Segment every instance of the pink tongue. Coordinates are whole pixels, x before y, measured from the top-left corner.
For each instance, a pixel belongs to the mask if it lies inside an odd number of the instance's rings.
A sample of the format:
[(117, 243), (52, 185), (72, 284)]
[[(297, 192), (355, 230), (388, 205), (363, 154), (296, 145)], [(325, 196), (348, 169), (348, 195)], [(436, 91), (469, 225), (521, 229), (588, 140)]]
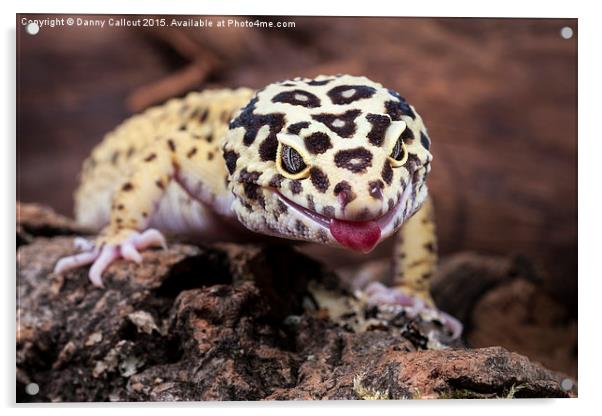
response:
[(352, 221), (343, 221), (335, 219), (331, 219), (330, 226), (330, 231), (334, 238), (342, 245), (358, 251), (366, 253), (372, 250), (380, 238), (381, 232), (380, 228), (375, 221), (356, 222)]

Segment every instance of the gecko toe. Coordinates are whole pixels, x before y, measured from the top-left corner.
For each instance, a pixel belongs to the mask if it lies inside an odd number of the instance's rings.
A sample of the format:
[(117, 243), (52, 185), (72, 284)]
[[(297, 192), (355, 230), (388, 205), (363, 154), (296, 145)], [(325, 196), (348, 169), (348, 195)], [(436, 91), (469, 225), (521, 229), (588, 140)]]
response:
[(423, 301), (415, 297), (407, 295), (397, 290), (388, 287), (379, 282), (373, 282), (368, 285), (365, 291), (368, 297), (367, 303), (371, 304), (380, 305), (386, 304), (412, 308), (416, 313), (423, 309), (424, 305)]
[(459, 320), (452, 316), (437, 309), (436, 314), (438, 319), (448, 331), (451, 334), (450, 337), (451, 340), (455, 340), (459, 338), (462, 334), (463, 330), (463, 325)]
[(141, 255), (136, 248), (133, 243), (128, 241), (128, 242), (123, 243), (121, 247), (121, 254), (123, 258), (134, 262), (138, 264), (142, 263), (142, 257)]
[(163, 249), (167, 249), (167, 246), (165, 238), (162, 233), (155, 229), (149, 229), (134, 238), (134, 244), (135, 248), (140, 249), (144, 249), (148, 247), (162, 247)]
[(119, 257), (119, 251), (117, 247), (113, 246), (105, 245), (102, 249), (100, 254), (91, 267), (89, 273), (89, 278), (93, 285), (97, 287), (103, 287), (102, 274), (105, 270), (113, 261)]
[(83, 266), (90, 264), (95, 261), (98, 255), (98, 251), (90, 251), (66, 257), (61, 258), (56, 264), (54, 269), (54, 273), (61, 273), (65, 271)]

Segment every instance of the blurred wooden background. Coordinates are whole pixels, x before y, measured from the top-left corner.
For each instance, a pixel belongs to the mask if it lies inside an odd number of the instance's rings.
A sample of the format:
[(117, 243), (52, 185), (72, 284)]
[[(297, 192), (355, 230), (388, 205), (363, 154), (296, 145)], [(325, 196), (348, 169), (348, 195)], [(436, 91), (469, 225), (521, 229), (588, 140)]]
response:
[[(72, 213), (72, 196), (81, 162), (105, 133), (130, 114), (173, 95), (182, 95), (186, 90), (213, 87), (259, 86), (290, 77), (344, 72), (367, 76), (403, 94), (424, 117), (433, 141), (434, 162), (429, 184), (436, 203), (442, 254), (468, 250), (494, 254), (525, 254), (546, 272), (548, 289), (576, 313), (577, 257), (577, 25), (576, 19), (310, 18), (263, 18), (295, 22), (296, 28), (276, 29), (178, 29), (44, 28), (35, 36), (25, 34), (18, 17), (17, 51), (18, 161), (18, 199), (47, 204), (64, 214)], [(569, 25), (576, 33), (572, 39), (562, 39), (560, 29)]]

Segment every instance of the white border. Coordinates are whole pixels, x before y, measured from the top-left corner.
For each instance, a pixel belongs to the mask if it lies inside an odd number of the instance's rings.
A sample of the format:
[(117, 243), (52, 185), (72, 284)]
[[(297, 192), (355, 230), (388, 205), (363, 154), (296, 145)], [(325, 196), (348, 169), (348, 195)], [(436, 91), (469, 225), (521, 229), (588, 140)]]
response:
[[(396, 403), (337, 402), (321, 403), (273, 403), (268, 406), (256, 403), (177, 405), (179, 412), (196, 412), (224, 410), (248, 414), (306, 414), (321, 409), (330, 412), (337, 410), (345, 413), (394, 412), (429, 414), (504, 414), (527, 411), (555, 414), (588, 410), (602, 394), (601, 371), (599, 358), (601, 317), (600, 303), (602, 274), (598, 263), (602, 220), (598, 214), (602, 211), (600, 199), (602, 136), (597, 123), (601, 116), (602, 76), (599, 41), (602, 37), (600, 16), (590, 1), (561, 1), (529, 2), (522, 0), (506, 0), (502, 2), (476, 2), (461, 0), (437, 2), (411, 1), (330, 2), (307, 0), (295, 2), (281, 2), (258, 0), (225, 3), (221, 2), (175, 0), (115, 1), (104, 0), (70, 1), (63, 0), (45, 1), (21, 0), (18, 4), (2, 6), (4, 65), (0, 65), (3, 96), (0, 125), (5, 129), (0, 152), (2, 159), (3, 199), (0, 204), (3, 222), (0, 252), (0, 262), (6, 270), (2, 275), (4, 303), (3, 310), (7, 312), (1, 345), (3, 362), (0, 390), (3, 404), (9, 405), (14, 402), (14, 268), (15, 132), (15, 12), (72, 13), (209, 14), (343, 15), (352, 16), (371, 15), (485, 17), (562, 17), (579, 18), (578, 38), (579, 46), (579, 345), (579, 399), (572, 400), (498, 401), (451, 401)], [(143, 404), (146, 412), (161, 414), (174, 404)], [(104, 404), (85, 405), (86, 412), (105, 414)], [(61, 405), (54, 408), (61, 412), (81, 411), (78, 405)], [(38, 414), (52, 410), (47, 406), (30, 406), (28, 410)], [(112, 405), (112, 412), (127, 412), (134, 405)]]

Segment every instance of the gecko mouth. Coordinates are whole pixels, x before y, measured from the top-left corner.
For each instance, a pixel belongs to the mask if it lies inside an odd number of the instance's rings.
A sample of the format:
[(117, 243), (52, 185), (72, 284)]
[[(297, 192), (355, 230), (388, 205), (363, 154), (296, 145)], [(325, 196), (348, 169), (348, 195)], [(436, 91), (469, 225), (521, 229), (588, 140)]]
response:
[(371, 251), (381, 239), (381, 235), (388, 235), (392, 232), (397, 218), (401, 222), (406, 204), (411, 192), (411, 182), (406, 188), (396, 204), (384, 214), (374, 219), (366, 221), (350, 221), (342, 219), (327, 217), (294, 202), (289, 199), (276, 190), (275, 192), (279, 199), (288, 207), (302, 214), (316, 224), (328, 230), (337, 242), (341, 245), (360, 252), (367, 253)]

